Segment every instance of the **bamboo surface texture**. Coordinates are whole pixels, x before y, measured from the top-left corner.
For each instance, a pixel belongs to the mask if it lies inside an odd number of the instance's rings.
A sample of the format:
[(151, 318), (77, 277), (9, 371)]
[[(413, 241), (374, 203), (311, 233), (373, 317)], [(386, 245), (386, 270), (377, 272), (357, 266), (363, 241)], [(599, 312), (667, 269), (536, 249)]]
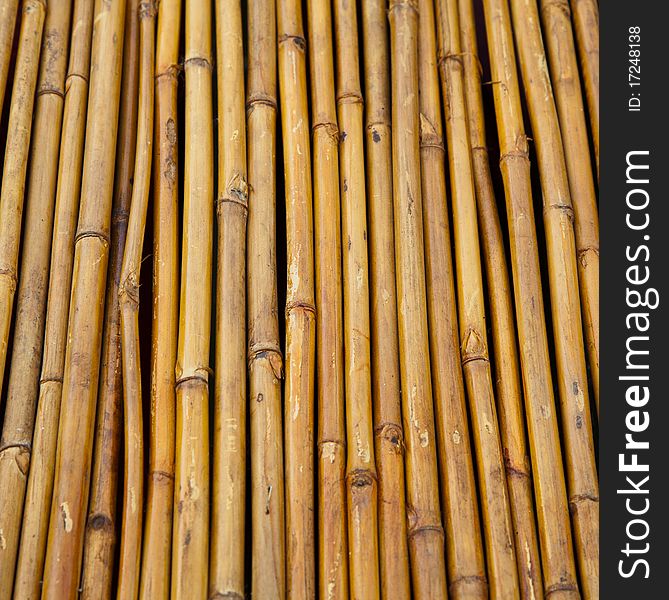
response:
[(8, 0), (0, 5), (0, 106), (2, 106), (4, 100), (8, 74), (10, 64), (13, 38), (15, 29), (17, 12), (19, 4), (18, 0)]

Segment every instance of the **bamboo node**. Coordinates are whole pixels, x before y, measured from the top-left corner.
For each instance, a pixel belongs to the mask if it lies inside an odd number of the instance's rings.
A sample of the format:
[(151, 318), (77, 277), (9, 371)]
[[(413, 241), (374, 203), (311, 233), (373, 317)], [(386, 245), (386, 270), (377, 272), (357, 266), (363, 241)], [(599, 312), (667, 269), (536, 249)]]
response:
[(211, 62), (207, 57), (197, 56), (193, 56), (188, 58), (184, 62), (184, 70), (188, 67), (192, 66), (195, 67), (201, 67), (213, 72), (213, 66)]
[(46, 84), (43, 84), (38, 90), (36, 96), (39, 97), (43, 95), (55, 95), (64, 100), (65, 95), (65, 91), (59, 87)]
[(467, 363), (473, 361), (480, 360), (488, 362), (489, 359), (486, 345), (481, 335), (474, 328), (469, 328), (463, 338), (461, 349), (461, 361), (463, 366)]
[(7, 283), (10, 293), (15, 292), (18, 282), (16, 270), (11, 268), (0, 268), (0, 281), (3, 281), (3, 279), (9, 283)]
[(445, 152), (443, 137), (437, 130), (436, 126), (434, 124), (422, 111), (419, 115), (420, 145), (420, 149), (434, 148), (439, 150)]
[(246, 107), (247, 113), (252, 112), (256, 105), (262, 105), (267, 106), (271, 108), (275, 111), (277, 110), (277, 102), (275, 98), (267, 94), (262, 93), (258, 92), (250, 95), (249, 96), (246, 103)]
[(214, 591), (209, 595), (209, 600), (244, 600), (244, 597), (240, 593), (233, 591), (219, 592), (221, 591)]
[(377, 479), (376, 473), (370, 469), (354, 469), (348, 473), (346, 477), (351, 488), (361, 488), (373, 485)]
[(520, 466), (514, 465), (513, 461), (509, 455), (509, 449), (504, 447), (503, 452), (503, 456), (504, 460), (505, 470), (507, 477), (522, 479), (529, 479), (530, 475), (529, 471), (524, 465)]
[(61, 375), (57, 375), (53, 376), (49, 375), (44, 375), (40, 380), (39, 382), (40, 386), (49, 383), (58, 383), (62, 384), (63, 382), (63, 376)]
[(487, 577), (480, 575), (462, 575), (450, 582), (448, 589), (450, 596), (457, 597), (459, 589), (463, 587), (471, 588), (472, 586), (475, 590), (479, 590), (477, 596), (488, 597), (488, 586)]
[(338, 126), (336, 123), (329, 121), (323, 121), (312, 124), (312, 135), (316, 133), (316, 131), (320, 129), (324, 129), (326, 133), (331, 139), (335, 143), (339, 143), (339, 135)]
[[(414, 523), (412, 525), (412, 512), (415, 514), (415, 511), (407, 511), (409, 512), (408, 518), (409, 524), (407, 536), (409, 540), (422, 535), (428, 535), (432, 533), (436, 534), (442, 541), (444, 538), (444, 531), (442, 526), (430, 524), (418, 526)], [(414, 515), (413, 519), (418, 519)]]
[(138, 14), (140, 20), (149, 18), (150, 20), (156, 16), (156, 3), (152, 0), (143, 0), (139, 3)]
[(149, 476), (153, 483), (158, 484), (174, 481), (174, 474), (166, 471), (160, 470), (154, 470), (150, 472)]
[(560, 203), (554, 203), (556, 204), (551, 204), (545, 207), (544, 212), (546, 215), (552, 210), (556, 210), (564, 214), (573, 225), (574, 221), (574, 210), (570, 204)]
[(354, 91), (350, 92), (343, 92), (337, 96), (337, 105), (351, 104), (355, 105), (356, 104), (364, 105), (364, 100), (361, 93)]
[(285, 314), (287, 319), (293, 311), (303, 311), (312, 315), (314, 319), (316, 316), (316, 308), (313, 304), (303, 301), (297, 301), (286, 303)]
[(559, 583), (551, 585), (545, 589), (544, 596), (546, 598), (555, 593), (564, 592), (573, 592), (578, 593), (578, 587), (575, 583), (569, 582), (563, 577), (565, 580)]
[(254, 343), (249, 346), (247, 357), (249, 371), (254, 362), (262, 358), (266, 358), (269, 362), (275, 377), (278, 380), (283, 379), (283, 359), (280, 347), (276, 344), (269, 341), (264, 343)]
[(448, 61), (452, 61), (457, 66), (461, 69), (464, 69), (464, 65), (463, 56), (466, 54), (462, 52), (457, 53), (453, 52), (447, 52), (445, 53), (440, 53), (438, 60), (438, 64), (442, 69), (446, 68)]
[(317, 445), (319, 453), (319, 458), (329, 460), (330, 464), (334, 463), (338, 449), (345, 451), (346, 443), (344, 440), (327, 439), (323, 440), (320, 440)]
[(405, 451), (405, 446), (402, 427), (397, 424), (389, 422), (385, 422), (376, 426), (375, 431), (377, 437), (390, 443), (393, 454), (403, 455)]
[(112, 518), (107, 514), (98, 512), (96, 513), (91, 513), (88, 518), (88, 527), (95, 531), (114, 532), (114, 524)]
[(590, 493), (586, 493), (572, 496), (569, 501), (569, 506), (570, 514), (575, 515), (578, 511), (580, 505), (587, 502), (599, 503), (599, 499), (598, 495)]
[(208, 386), (209, 380), (209, 375), (211, 370), (207, 367), (198, 367), (193, 370), (193, 372), (187, 375), (182, 375), (177, 377), (175, 383), (175, 390), (182, 386), (187, 387), (192, 386), (196, 387), (202, 385)]
[(279, 46), (287, 42), (292, 41), (299, 51), (303, 53), (306, 51), (306, 41), (304, 37), (299, 35), (283, 34), (277, 39)]
[(563, 13), (563, 17), (567, 19), (571, 19), (571, 12), (569, 6), (568, 0), (542, 0), (540, 4), (541, 12), (548, 12), (549, 10), (554, 8)]
[(588, 256), (592, 254), (597, 257), (599, 257), (599, 246), (589, 246), (584, 248), (579, 249), (577, 255), (580, 263), (583, 268), (588, 267)]
[(31, 453), (31, 447), (30, 443), (22, 442), (17, 443), (11, 443), (0, 445), (0, 457), (4, 453), (15, 448), (15, 452), (13, 458), (20, 473), (25, 477), (28, 475)]
[(103, 232), (90, 230), (86, 230), (82, 231), (77, 231), (74, 241), (76, 247), (77, 243), (85, 238), (96, 238), (102, 242), (104, 246), (109, 246), (109, 238), (108, 234)]
[(169, 65), (161, 71), (155, 74), (154, 79), (157, 81), (162, 78), (166, 78), (176, 80), (178, 79), (178, 75), (183, 71), (182, 67), (178, 63), (174, 63)]
[(419, 15), (418, 0), (390, 0), (389, 5), (388, 11), (388, 15), (391, 16), (392, 11), (398, 9), (405, 9), (415, 13), (416, 18)]
[(135, 270), (132, 270), (120, 284), (118, 293), (119, 301), (122, 304), (126, 302), (133, 306), (131, 307), (136, 310), (139, 308), (139, 289), (140, 285), (137, 279), (137, 274)]
[(248, 213), (248, 186), (246, 181), (242, 174), (238, 173), (234, 173), (226, 185), (226, 190), (217, 200), (217, 210), (220, 217), (221, 212), (225, 203), (231, 203), (236, 204), (242, 207), (244, 213)]

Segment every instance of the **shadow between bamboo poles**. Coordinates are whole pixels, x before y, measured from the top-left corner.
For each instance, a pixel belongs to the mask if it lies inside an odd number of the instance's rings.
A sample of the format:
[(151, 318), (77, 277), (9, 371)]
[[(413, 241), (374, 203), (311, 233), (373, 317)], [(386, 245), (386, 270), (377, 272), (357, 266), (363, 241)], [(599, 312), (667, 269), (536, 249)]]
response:
[(177, 349), (179, 297), (179, 255), (178, 238), (179, 222), (177, 116), (178, 56), (181, 15), (181, 0), (161, 0), (158, 5), (158, 18), (156, 50), (153, 180), (153, 255), (153, 295), (151, 357), (150, 430), (146, 509), (139, 594), (142, 600), (168, 600), (170, 596), (172, 525), (173, 516), (175, 443), (175, 369)]
[(594, 148), (597, 174), (597, 181), (599, 177), (599, 7), (596, 0), (570, 0), (573, 16), (573, 22), (580, 61), (581, 71), (585, 88), (590, 124)]
[(246, 234), (248, 207), (248, 192), (246, 166), (246, 148), (244, 62), (241, 1), (216, 3), (216, 29), (218, 104), (218, 195), (217, 202), (218, 232), (215, 385), (214, 438), (213, 445), (212, 536), (209, 591), (210, 597), (244, 597), (244, 557), (246, 482)]
[(551, 1), (541, 0), (541, 10), (550, 68), (558, 113), (568, 178), (574, 213), (574, 231), (576, 239), (577, 264), (580, 287), (581, 309), (591, 376), (597, 409), (599, 412), (599, 228), (597, 202), (591, 165), (586, 124), (573, 36), (571, 28), (570, 13), (568, 0)]
[(91, 62), (91, 81), (81, 193), (81, 202), (75, 248), (70, 309), (56, 465), (42, 597), (55, 600), (74, 598), (77, 594), (81, 564), (95, 419), (102, 328), (112, 206), (113, 178), (122, 60), (125, 2), (98, 3), (94, 25), (94, 41)]
[(371, 373), (375, 436), (375, 454), (378, 477), (378, 506), (379, 552), (381, 597), (405, 600), (410, 597), (409, 553), (407, 541), (404, 466), (404, 444), (401, 420), (400, 384), (393, 220), (392, 163), (390, 112), (390, 63), (388, 43), (388, 27), (385, 0), (366, 0), (362, 5), (362, 18), (365, 97), (366, 103), (366, 165), (369, 253), (369, 275), (371, 306)]
[(314, 415), (315, 335), (312, 194), (308, 107), (306, 84), (306, 43), (303, 35), (301, 2), (297, 0), (280, 0), (277, 4), (279, 83), (280, 87), (286, 199), (287, 269), (288, 277), (286, 303), (286, 371), (284, 425), (285, 445), (286, 529), (290, 534), (287, 538), (286, 555), (287, 593), (290, 598), (312, 598), (315, 594), (314, 488), (314, 442), (313, 437)]
[(423, 238), (422, 208), (420, 178), (418, 80), (418, 14), (415, 0), (391, 0), (389, 8), (391, 50), (393, 178), (396, 271), (403, 420), (406, 446), (406, 460), (408, 532), (412, 574), (413, 593), (416, 598), (445, 598), (447, 594), (444, 534), (441, 519), (430, 371)]
[(61, 397), (74, 248), (74, 238), (79, 202), (87, 103), (93, 9), (93, 0), (75, 0), (72, 18), (72, 35), (62, 123), (52, 242), (44, 341), (38, 403), (32, 445), (31, 468), (28, 475), (19, 550), (14, 581), (14, 593), (17, 598), (36, 599), (40, 597), (53, 483), (58, 426)]
[(543, 209), (546, 238), (554, 340), (557, 363), (557, 380), (559, 393), (570, 509), (580, 576), (581, 590), (586, 599), (599, 597), (599, 517), (598, 480), (594, 455), (580, 307), (573, 222), (574, 218), (560, 130), (544, 53), (536, 0), (511, 0), (512, 16), (525, 92), (536, 148), (543, 195)]
[(449, 576), (449, 594), (455, 598), (487, 598), (488, 590), (472, 458), (472, 453), (462, 374), (447, 202), (445, 159), (435, 33), (435, 14), (431, 0), (419, 0), (419, 73), (421, 174), (426, 261), (427, 294), (433, 386), (440, 464), (442, 503), (446, 533), (446, 552)]
[(534, 515), (535, 509), (533, 500), (528, 451), (526, 443), (513, 306), (504, 242), (493, 187), (487, 149), (481, 83), (481, 72), (476, 39), (476, 25), (472, 0), (459, 0), (461, 42), (469, 128), (481, 240), (487, 279), (493, 340), (498, 414), (514, 532), (514, 537), (521, 598), (526, 599), (543, 598), (541, 566)]
[(187, 0), (185, 6), (186, 40), (185, 63), (185, 135), (184, 194), (179, 334), (176, 373), (177, 417), (176, 430), (176, 462), (171, 597), (177, 599), (206, 597), (208, 585), (209, 515), (209, 360), (211, 314), (213, 214), (214, 201), (213, 172), (213, 124), (211, 42), (212, 33), (210, 4), (203, 0)]
[(69, 42), (70, 4), (66, 2), (51, 7), (44, 23), (44, 50), (41, 54), (30, 159), (30, 168), (25, 205), (24, 239), (16, 303), (16, 316), (6, 404), (0, 447), (0, 488), (3, 496), (0, 514), (0, 531), (2, 535), (0, 558), (0, 597), (9, 597), (12, 592), (27, 479), (30, 464), (35, 413), (38, 397), (47, 292), (49, 262), (62, 116), (66, 64)]
[(484, 0), (484, 6), (496, 115), (501, 155), (500, 166), (504, 183), (511, 252), (511, 258), (521, 366), (532, 470), (545, 595), (563, 600), (579, 598), (573, 554), (565, 485), (550, 367), (533, 208), (527, 140), (524, 131), (509, 9), (505, 0)]
[(0, 387), (3, 381), (15, 295), (18, 279), (17, 273), (26, 175), (32, 125), (33, 109), (38, 72), (42, 34), (46, 10), (45, 0), (26, 0), (23, 5), (10, 108), (0, 195)]
[(286, 595), (282, 403), (281, 386), (283, 367), (279, 341), (276, 240), (276, 23), (275, 2), (271, 0), (251, 0), (248, 4), (247, 136), (248, 152), (249, 208), (247, 231), (248, 365), (250, 390), (249, 401), (250, 422), (252, 566), (251, 591), (253, 598), (282, 600)]
[(316, 301), (320, 309), (316, 320), (318, 429), (318, 522), (319, 544), (318, 555), (319, 597), (344, 600), (349, 597), (346, 495), (346, 447), (344, 390), (343, 317), (338, 143), (339, 137), (336, 112), (331, 8), (329, 0), (317, 0), (308, 3), (308, 32), (309, 36), (313, 150), (315, 266)]
[(18, 0), (7, 0), (0, 5), (0, 109), (1, 111), (4, 101), (7, 80), (12, 53), (13, 41), (17, 17), (18, 4)]

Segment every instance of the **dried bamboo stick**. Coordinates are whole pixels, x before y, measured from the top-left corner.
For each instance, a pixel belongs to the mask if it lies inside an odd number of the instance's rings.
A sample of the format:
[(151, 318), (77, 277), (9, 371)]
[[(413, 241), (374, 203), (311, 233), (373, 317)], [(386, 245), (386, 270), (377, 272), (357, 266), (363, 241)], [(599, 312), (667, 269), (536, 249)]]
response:
[(36, 599), (40, 597), (52, 492), (66, 340), (76, 221), (78, 212), (88, 91), (88, 80), (94, 1), (90, 0), (76, 0), (73, 9), (71, 46), (64, 104), (52, 242), (48, 296), (38, 404), (32, 443), (31, 468), (29, 472), (25, 498), (21, 536), (13, 592), (17, 598)]
[(597, 598), (599, 593), (599, 514), (598, 481), (594, 454), (580, 308), (573, 221), (574, 217), (559, 125), (544, 52), (536, 0), (511, 0), (512, 16), (527, 104), (537, 151), (538, 164), (542, 187), (554, 340), (557, 366), (557, 380), (560, 402), (570, 511), (574, 530), (576, 555), (578, 560), (582, 593), (586, 599)]
[(369, 270), (371, 305), (371, 348), (372, 388), (375, 434), (375, 452), (378, 477), (378, 506), (379, 552), (381, 597), (407, 600), (410, 596), (409, 554), (408, 548), (405, 499), (403, 431), (401, 421), (400, 378), (394, 248), (393, 215), (391, 126), (389, 81), (390, 75), (390, 61), (388, 43), (388, 28), (385, 0), (366, 0), (362, 5), (364, 76), (366, 107), (366, 164), (369, 246)]
[(0, 513), (0, 531), (4, 540), (0, 547), (0, 597), (9, 597), (12, 590), (30, 458), (38, 395), (48, 283), (48, 274), (61, 127), (65, 77), (69, 42), (70, 2), (51, 3), (44, 24), (44, 50), (41, 54), (38, 83), (25, 213), (24, 238), (16, 303), (16, 316), (2, 435), (0, 439), (0, 487), (3, 491), (2, 509)]
[(581, 306), (590, 370), (597, 409), (599, 411), (599, 231), (597, 202), (590, 160), (587, 131), (573, 35), (571, 28), (570, 13), (568, 0), (549, 1), (541, 0), (541, 13), (544, 25), (544, 35), (547, 45), (549, 62), (559, 119), (570, 191), (574, 212), (574, 231), (576, 239), (577, 263), (580, 287)]
[(176, 464), (172, 567), (172, 599), (205, 598), (208, 588), (209, 502), (209, 389), (208, 385), (211, 311), (211, 283), (214, 193), (213, 182), (213, 111), (212, 98), (211, 15), (210, 4), (202, 0), (186, 0), (185, 101), (185, 132), (184, 195), (180, 308), (178, 350), (176, 368), (177, 419), (176, 440)]
[(76, 236), (69, 322), (54, 484), (42, 597), (55, 600), (75, 597), (79, 586), (86, 511), (88, 500), (100, 353), (112, 201), (114, 162), (121, 74), (125, 3), (119, 0), (109, 4), (100, 2), (96, 7), (91, 64), (91, 81), (81, 193), (81, 205)]
[(445, 598), (447, 594), (444, 536), (440, 511), (435, 432), (431, 388), (422, 220), (422, 207), (420, 177), (418, 81), (418, 8), (416, 0), (391, 0), (389, 10), (391, 47), (393, 180), (396, 272), (403, 421), (406, 446), (406, 461), (408, 532), (412, 574), (413, 593), (416, 598)]
[(282, 600), (286, 593), (284, 513), (283, 442), (281, 385), (283, 367), (279, 339), (276, 246), (276, 132), (277, 109), (276, 94), (276, 8), (273, 0), (253, 0), (248, 3), (247, 120), (248, 152), (249, 206), (247, 231), (248, 363), (250, 394), (250, 422), (252, 566), (251, 589), (252, 596), (264, 600)]
[(3, 105), (7, 80), (12, 52), (13, 41), (17, 17), (18, 4), (18, 0), (7, 0), (0, 5), (0, 111)]
[(312, 192), (306, 65), (306, 46), (302, 26), (302, 8), (300, 0), (279, 0), (277, 4), (278, 58), (286, 197), (287, 268), (288, 274), (286, 308), (286, 369), (284, 427), (285, 442), (286, 530), (291, 533), (287, 538), (286, 557), (287, 595), (296, 600), (315, 596), (314, 486), (313, 478), (314, 452), (313, 430), (314, 426), (315, 329)]
[(154, 250), (152, 333), (151, 352), (150, 433), (146, 507), (139, 597), (145, 600), (161, 599), (168, 600), (170, 595), (171, 553), (174, 488), (175, 420), (175, 369), (177, 348), (179, 287), (178, 244), (178, 224), (179, 218), (177, 120), (178, 53), (181, 16), (181, 4), (179, 0), (162, 0), (158, 5), (158, 26), (156, 48), (155, 82), (153, 214)]
[(218, 179), (219, 189), (217, 203), (218, 231), (216, 336), (214, 433), (213, 450), (212, 536), (209, 591), (210, 597), (244, 597), (244, 567), (246, 448), (246, 232), (248, 209), (248, 192), (246, 166), (246, 146), (243, 37), (241, 1), (216, 3), (216, 18), (218, 94)]
[(501, 156), (500, 165), (504, 181), (510, 241), (514, 291), (526, 416), (530, 449), (545, 595), (562, 599), (579, 599), (573, 553), (555, 405), (547, 340), (536, 233), (533, 211), (527, 140), (524, 130), (509, 9), (506, 0), (484, 0), (484, 6), (492, 79)]
[(472, 0), (459, 0), (459, 6), (461, 39), (470, 137), (481, 239), (486, 272), (493, 339), (498, 414), (502, 441), (507, 483), (510, 499), (521, 599), (543, 598), (540, 557), (534, 516), (535, 512), (529, 466), (529, 458), (525, 437), (525, 429), (512, 298), (503, 237), (493, 187), (487, 149), (481, 83), (481, 76), (476, 37), (476, 25)]
[(319, 597), (344, 600), (349, 597), (346, 495), (346, 450), (343, 337), (343, 311), (341, 257), (341, 227), (338, 154), (339, 134), (336, 112), (331, 8), (329, 0), (318, 0), (308, 3), (308, 43), (311, 50), (310, 61), (313, 148), (315, 269), (316, 285), (316, 302), (320, 308), (316, 321), (316, 338), (318, 426), (318, 467)]

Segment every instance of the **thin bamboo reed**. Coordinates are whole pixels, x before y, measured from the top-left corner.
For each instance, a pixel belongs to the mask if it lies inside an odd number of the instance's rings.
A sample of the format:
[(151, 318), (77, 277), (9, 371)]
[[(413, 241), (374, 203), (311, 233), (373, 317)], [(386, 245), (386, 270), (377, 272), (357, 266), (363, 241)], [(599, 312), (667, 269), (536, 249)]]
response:
[(251, 545), (252, 557), (251, 594), (255, 599), (282, 600), (286, 596), (283, 445), (281, 383), (283, 367), (279, 339), (276, 241), (276, 123), (277, 117), (276, 84), (276, 9), (274, 0), (251, 0), (247, 6), (248, 39), (247, 110), (249, 209), (247, 230), (248, 366), (249, 375), (251, 487)]
[(284, 419), (285, 457), (286, 529), (290, 534), (287, 538), (286, 557), (287, 595), (292, 599), (313, 598), (316, 590), (315, 572), (314, 505), (314, 439), (315, 314), (314, 295), (313, 222), (312, 192), (306, 64), (306, 44), (302, 27), (302, 8), (300, 0), (278, 0), (277, 5), (278, 59), (285, 180), (287, 253), (286, 342), (286, 370)]
[(171, 552), (174, 487), (175, 420), (175, 371), (178, 330), (179, 274), (178, 259), (178, 224), (179, 218), (177, 120), (178, 52), (181, 15), (181, 4), (179, 0), (162, 0), (158, 5), (158, 24), (156, 52), (154, 134), (153, 249), (153, 301), (151, 356), (150, 430), (146, 509), (139, 597), (143, 600), (168, 600), (170, 595)]
[(18, 6), (18, 0), (7, 0), (0, 4), (0, 110), (2, 110), (12, 50)]
[(343, 337), (343, 311), (341, 257), (341, 223), (339, 185), (339, 134), (336, 112), (331, 8), (329, 0), (317, 0), (308, 4), (308, 43), (311, 50), (310, 63), (313, 149), (315, 269), (316, 285), (316, 303), (320, 308), (316, 321), (316, 334), (318, 438), (318, 517), (319, 546), (318, 553), (319, 597), (342, 600), (349, 597), (346, 495), (346, 450)]
[(0, 529), (3, 539), (0, 549), (0, 598), (9, 597), (12, 590), (30, 458), (38, 395), (48, 283), (48, 273), (60, 139), (66, 66), (69, 42), (70, 2), (51, 3), (44, 24), (44, 39), (39, 71), (28, 188), (26, 199), (24, 238), (16, 303), (16, 316), (5, 412), (0, 445), (0, 487), (3, 491), (2, 509), (0, 513)]
[(444, 531), (442, 526), (439, 499), (438, 472), (430, 370), (424, 258), (419, 142), (418, 55), (418, 8), (416, 0), (391, 0), (389, 10), (391, 49), (393, 182), (396, 272), (403, 421), (406, 447), (406, 464), (408, 533), (414, 597), (435, 599), (447, 597), (446, 566), (444, 552)]
[(504, 243), (493, 187), (487, 148), (481, 82), (481, 69), (478, 57), (475, 20), (472, 0), (459, 0), (461, 46), (468, 115), (468, 119), (482, 249), (486, 272), (493, 341), (498, 413), (507, 483), (510, 499), (521, 599), (543, 599), (540, 557), (534, 516), (535, 512), (526, 440), (513, 304)]
[(208, 586), (209, 512), (209, 363), (211, 308), (211, 288), (214, 193), (213, 180), (213, 126), (211, 41), (212, 33), (210, 4), (204, 0), (187, 0), (185, 12), (186, 33), (185, 70), (185, 134), (184, 193), (181, 283), (178, 350), (176, 368), (176, 384), (177, 406), (175, 495), (172, 555), (172, 599), (206, 598)]
[(576, 247), (573, 223), (574, 219), (560, 129), (544, 53), (536, 0), (511, 0), (512, 16), (527, 104), (537, 151), (538, 165), (542, 188), (554, 340), (557, 368), (557, 381), (560, 401), (569, 504), (583, 596), (588, 600), (599, 596), (599, 514), (598, 479), (595, 463), (579, 297)]
[(99, 2), (96, 6), (91, 64), (91, 80), (81, 192), (81, 203), (75, 245), (70, 309), (54, 483), (42, 598), (57, 600), (76, 597), (79, 585), (86, 513), (88, 500), (100, 357), (112, 202), (114, 163), (122, 60), (125, 2), (118, 0), (110, 3)]
[(571, 28), (570, 13), (568, 0), (551, 1), (541, 0), (541, 11), (552, 79), (559, 119), (570, 191), (574, 212), (574, 231), (576, 239), (577, 263), (580, 287), (581, 306), (590, 370), (597, 410), (599, 411), (599, 230), (597, 201), (591, 165), (586, 124), (573, 35)]
[(527, 138), (524, 129), (509, 9), (507, 0), (484, 0), (488, 45), (501, 156), (500, 165), (504, 182), (510, 242), (515, 304), (527, 425), (531, 459), (545, 595), (562, 600), (579, 598), (573, 554), (567, 502), (547, 340), (536, 233), (533, 210)]
[(66, 339), (74, 249), (74, 238), (79, 202), (88, 88), (93, 9), (94, 0), (76, 0), (73, 9), (71, 45), (63, 113), (52, 242), (47, 308), (44, 330), (44, 344), (30, 468), (25, 497), (21, 538), (14, 582), (14, 597), (35, 600), (40, 597), (53, 483)]
[(365, 99), (366, 103), (366, 167), (369, 245), (369, 277), (371, 304), (371, 366), (375, 437), (375, 453), (378, 478), (378, 506), (379, 552), (381, 597), (408, 600), (410, 593), (409, 555), (407, 537), (404, 467), (404, 444), (401, 420), (400, 379), (395, 271), (393, 216), (391, 124), (389, 79), (390, 75), (390, 61), (388, 43), (388, 27), (385, 0), (368, 0), (362, 3), (362, 16)]
[(0, 195), (0, 388), (3, 383), (15, 294), (18, 280), (17, 270), (19, 255), (22, 217), (27, 166), (31, 135), (34, 100), (37, 81), (42, 34), (46, 10), (46, 0), (25, 0), (23, 5), (9, 117)]

